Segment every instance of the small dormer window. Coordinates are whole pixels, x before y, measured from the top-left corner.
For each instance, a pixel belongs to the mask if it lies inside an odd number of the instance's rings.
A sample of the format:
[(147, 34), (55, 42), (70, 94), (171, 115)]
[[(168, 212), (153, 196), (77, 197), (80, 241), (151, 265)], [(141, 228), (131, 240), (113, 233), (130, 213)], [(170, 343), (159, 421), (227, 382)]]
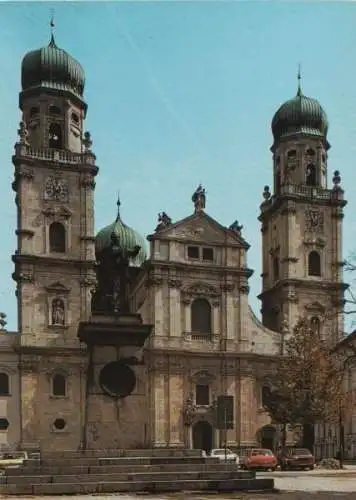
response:
[(203, 260), (208, 261), (213, 261), (214, 259), (214, 253), (213, 248), (203, 248), (202, 256)]
[(188, 246), (187, 249), (187, 258), (192, 260), (207, 261), (211, 262), (214, 261), (214, 249), (210, 247)]
[(199, 259), (199, 247), (195, 246), (188, 246), (187, 252), (189, 260), (190, 259)]

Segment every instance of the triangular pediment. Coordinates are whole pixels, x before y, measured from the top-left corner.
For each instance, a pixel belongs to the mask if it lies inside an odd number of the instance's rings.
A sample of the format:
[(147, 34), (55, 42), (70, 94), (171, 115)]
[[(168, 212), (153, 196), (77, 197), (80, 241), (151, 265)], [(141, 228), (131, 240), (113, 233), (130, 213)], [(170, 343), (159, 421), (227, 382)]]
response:
[(69, 289), (59, 282), (54, 282), (56, 283), (53, 283), (47, 287), (46, 286), (46, 291), (50, 293), (64, 294), (68, 294), (70, 291)]
[(316, 301), (315, 301), (308, 304), (305, 307), (306, 310), (310, 312), (323, 314), (325, 312), (325, 308), (323, 305)]
[(208, 244), (227, 245), (243, 247), (247, 249), (249, 246), (242, 236), (235, 231), (225, 227), (220, 224), (203, 211), (192, 215), (172, 224), (165, 228), (152, 234), (148, 239), (158, 239), (162, 240), (171, 239), (190, 242), (195, 242), (203, 244)]

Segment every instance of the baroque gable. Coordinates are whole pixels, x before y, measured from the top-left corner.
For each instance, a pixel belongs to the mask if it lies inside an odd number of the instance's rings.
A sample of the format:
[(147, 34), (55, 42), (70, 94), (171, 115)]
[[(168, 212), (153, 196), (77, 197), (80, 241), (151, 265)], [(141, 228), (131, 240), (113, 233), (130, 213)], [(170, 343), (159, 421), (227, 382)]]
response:
[(236, 246), (246, 248), (250, 247), (245, 240), (241, 236), (231, 229), (224, 227), (204, 212), (199, 212), (170, 225), (164, 229), (150, 236), (149, 239), (158, 239), (162, 240), (169, 239), (207, 244)]

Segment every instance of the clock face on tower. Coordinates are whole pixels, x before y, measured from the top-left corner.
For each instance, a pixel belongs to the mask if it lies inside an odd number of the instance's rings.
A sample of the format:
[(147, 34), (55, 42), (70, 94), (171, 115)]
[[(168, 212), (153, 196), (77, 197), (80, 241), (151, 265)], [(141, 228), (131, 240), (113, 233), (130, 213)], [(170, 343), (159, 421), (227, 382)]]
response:
[(68, 200), (68, 181), (64, 179), (58, 178), (52, 176), (47, 179), (45, 185), (44, 196), (45, 200), (52, 201), (59, 201), (63, 202)]

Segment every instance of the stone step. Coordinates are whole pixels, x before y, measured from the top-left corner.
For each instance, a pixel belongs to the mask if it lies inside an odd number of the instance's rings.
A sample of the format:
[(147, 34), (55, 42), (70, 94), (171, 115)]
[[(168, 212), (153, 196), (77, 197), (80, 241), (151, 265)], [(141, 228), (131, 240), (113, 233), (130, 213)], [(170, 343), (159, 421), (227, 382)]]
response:
[[(42, 466), (38, 464), (35, 466), (26, 466), (19, 468), (10, 468), (6, 470), (6, 475), (11, 476), (34, 475), (50, 475), (91, 474), (100, 474), (129, 473), (131, 474), (150, 471), (155, 472), (161, 472), (163, 469), (167, 472), (177, 472), (192, 471), (191, 464), (181, 464), (149, 465), (124, 465), (120, 464), (116, 465), (98, 465), (94, 466), (78, 465), (69, 467), (67, 466)], [(194, 465), (194, 471), (198, 472), (209, 471), (236, 471), (236, 464), (212, 463), (208, 463)]]
[(68, 466), (83, 465), (103, 465), (107, 466), (120, 464), (125, 465), (133, 464), (142, 465), (154, 465), (170, 463), (173, 464), (179, 464), (181, 463), (194, 465), (199, 464), (203, 464), (207, 462), (212, 463), (218, 463), (220, 459), (209, 457), (175, 457), (171, 456), (163, 457), (141, 457), (111, 457), (89, 458), (74, 458), (70, 459), (60, 458), (55, 458), (28, 459), (26, 462), (26, 466), (33, 466), (39, 463), (42, 466), (60, 466), (64, 465)]
[(0, 478), (0, 483), (7, 484), (19, 484), (23, 485), (30, 484), (85, 483), (95, 482), (100, 483), (105, 481), (112, 482), (134, 482), (138, 481), (141, 482), (163, 480), (167, 481), (204, 480), (210, 480), (221, 481), (233, 479), (251, 479), (255, 476), (253, 472), (236, 471), (207, 471), (199, 472), (195, 471), (175, 472), (147, 472), (130, 474), (124, 473), (113, 474), (109, 475), (105, 473), (101, 474), (83, 475), (63, 475), (53, 476), (47, 475), (25, 476), (4, 476)]
[(63, 458), (67, 459), (76, 458), (90, 458), (113, 457), (166, 457), (171, 456), (176, 457), (201, 457), (201, 450), (195, 449), (156, 448), (158, 449), (137, 449), (130, 450), (116, 449), (112, 449), (78, 450), (69, 450), (50, 452), (45, 452), (41, 453), (41, 457), (45, 459), (52, 459)]
[(145, 492), (152, 493), (186, 491), (222, 491), (226, 492), (239, 491), (261, 491), (272, 490), (274, 487), (274, 480), (267, 478), (261, 478), (257, 479), (230, 479), (221, 481), (217, 480), (153, 481), (141, 481), (111, 482), (107, 481), (100, 483), (95, 482), (81, 483), (59, 483), (24, 485), (18, 484), (4, 485), (0, 485), (0, 494), (7, 495), (61, 495), (107, 493), (130, 492)]

